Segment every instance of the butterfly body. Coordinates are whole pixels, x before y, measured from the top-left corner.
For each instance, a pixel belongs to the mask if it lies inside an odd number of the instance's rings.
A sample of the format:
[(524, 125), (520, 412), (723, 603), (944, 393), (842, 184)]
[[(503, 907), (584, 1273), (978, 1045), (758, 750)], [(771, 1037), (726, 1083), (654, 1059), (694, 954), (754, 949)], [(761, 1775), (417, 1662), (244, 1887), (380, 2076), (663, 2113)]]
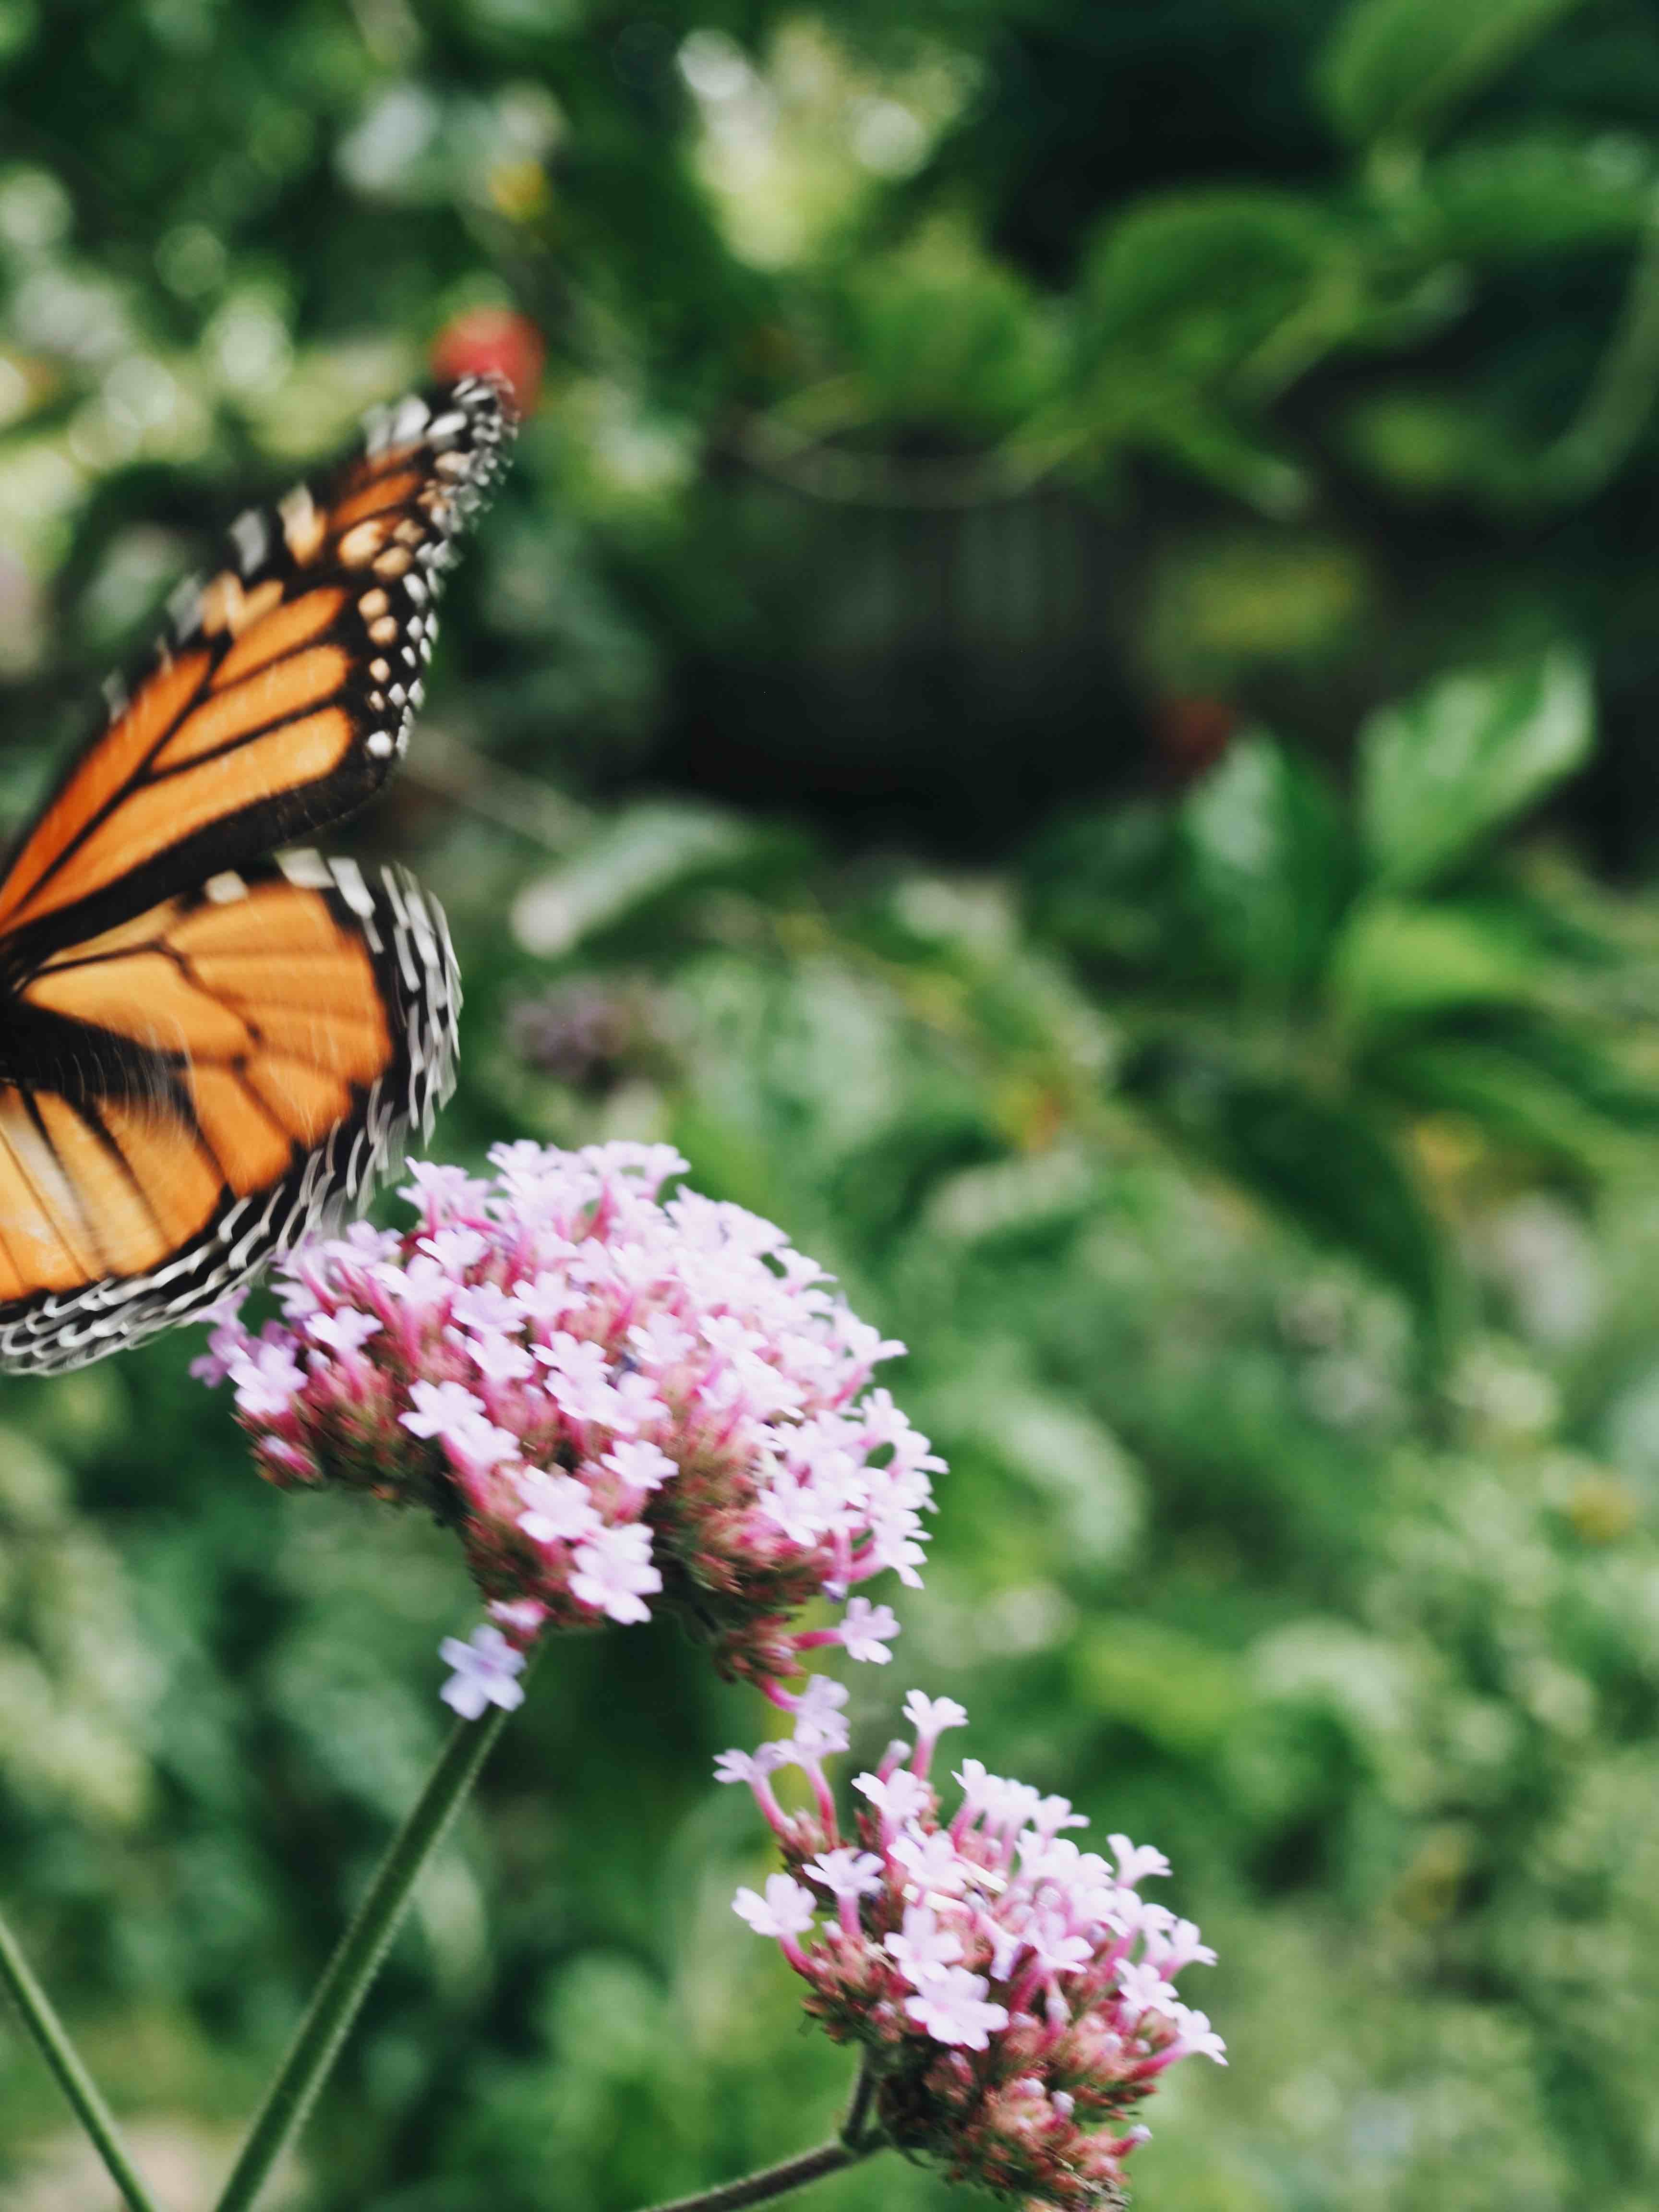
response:
[(405, 747), (435, 629), (433, 609), (457, 536), (492, 485), (512, 424), (496, 386), (466, 378), (441, 393), (377, 411), (362, 453), (314, 493), (307, 486), (232, 525), (233, 560), (212, 579), (175, 594), (170, 629), (137, 682), (110, 688), (108, 723), (76, 759), (0, 872), (0, 1367), (42, 1370), (78, 1364), (213, 1304), (327, 1211), (356, 1203), (408, 1127), (427, 1128), (452, 1079), (459, 988), (441, 914), (403, 871), (368, 881), (351, 863), (271, 852), (349, 812), (374, 793)]

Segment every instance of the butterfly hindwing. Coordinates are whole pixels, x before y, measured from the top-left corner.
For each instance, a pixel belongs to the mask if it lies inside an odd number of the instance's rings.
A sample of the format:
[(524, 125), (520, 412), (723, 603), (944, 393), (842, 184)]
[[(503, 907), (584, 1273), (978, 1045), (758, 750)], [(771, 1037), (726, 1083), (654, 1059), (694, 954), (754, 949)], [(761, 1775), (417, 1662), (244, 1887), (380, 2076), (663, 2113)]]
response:
[(301, 854), (216, 878), (48, 959), (17, 994), (17, 1018), (30, 1073), (0, 1085), (0, 1366), (41, 1371), (78, 1364), (210, 1306), (327, 1213), (358, 1201), (409, 1129), (427, 1130), (453, 1079), (459, 982), (441, 913), (403, 871), (388, 871), (372, 887), (353, 865)]
[(220, 869), (238, 867), (352, 811), (376, 790), (405, 747), (435, 629), (434, 607), (457, 539), (499, 475), (513, 421), (501, 387), (489, 379), (471, 378), (372, 416), (363, 451), (313, 489), (301, 484), (272, 508), (249, 510), (231, 530), (233, 556), (216, 574), (174, 595), (173, 628), (131, 693), (118, 686), (110, 720), (74, 763), (0, 878), (0, 963), (15, 977), (58, 949), (102, 931)]

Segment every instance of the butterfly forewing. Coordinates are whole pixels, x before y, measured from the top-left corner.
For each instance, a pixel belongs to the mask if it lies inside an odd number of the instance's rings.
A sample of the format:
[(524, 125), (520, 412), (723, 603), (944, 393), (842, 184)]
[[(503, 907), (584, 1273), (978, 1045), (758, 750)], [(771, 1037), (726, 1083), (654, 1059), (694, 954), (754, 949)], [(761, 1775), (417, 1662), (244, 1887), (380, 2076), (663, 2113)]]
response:
[(0, 949), (14, 974), (58, 945), (79, 940), (221, 868), (252, 860), (352, 811), (376, 790), (405, 746), (434, 631), (434, 608), (457, 536), (495, 482), (511, 426), (497, 386), (471, 378), (445, 392), (383, 411), (365, 452), (313, 491), (302, 485), (272, 509), (249, 511), (233, 529), (233, 562), (177, 597), (174, 621), (150, 668), (74, 764), (0, 879)]

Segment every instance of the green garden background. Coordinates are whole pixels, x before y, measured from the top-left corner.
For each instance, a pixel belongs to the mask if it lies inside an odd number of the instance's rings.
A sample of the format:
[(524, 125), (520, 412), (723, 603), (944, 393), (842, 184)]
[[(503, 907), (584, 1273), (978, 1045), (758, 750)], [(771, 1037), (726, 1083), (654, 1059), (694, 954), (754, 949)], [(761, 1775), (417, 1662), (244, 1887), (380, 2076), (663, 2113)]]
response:
[[(332, 848), (410, 860), (448, 907), (467, 986), (461, 1083), (433, 1149), (471, 1162), (496, 1138), (659, 1137), (839, 1273), (857, 1310), (912, 1346), (892, 1386), (950, 1460), (926, 1592), (905, 1598), (896, 1664), (855, 1680), (860, 1741), (881, 1741), (910, 1682), (968, 1705), (975, 1754), (1164, 1849), (1221, 1963), (1188, 1985), (1230, 2041), (1231, 2069), (1179, 2069), (1135, 2161), (1144, 2212), (1633, 2212), (1659, 2191), (1659, 15), (1631, 0), (0, 0), (0, 809), (20, 821), (119, 661), (234, 513), (338, 446), (362, 408), (483, 344), (540, 386), (512, 477), (453, 586), (427, 714), (403, 776)], [(321, 1961), (443, 1732), (436, 1643), (477, 1617), (457, 1553), (433, 1528), (260, 1484), (186, 1332), (79, 1374), (0, 1388), (0, 1895), (172, 2202), (204, 2207)], [(727, 1908), (769, 1863), (745, 1795), (711, 1787), (713, 1753), (762, 1733), (763, 1708), (665, 1629), (571, 1641), (550, 1655), (376, 1991), (282, 2200), (295, 2212), (622, 2212), (815, 2142), (843, 2094), (847, 2059), (801, 2030), (788, 1973)], [(33, 2050), (0, 2023), (0, 2206), (71, 2212), (106, 2203)], [(895, 2160), (818, 2186), (822, 2212), (942, 2207), (945, 2185)]]

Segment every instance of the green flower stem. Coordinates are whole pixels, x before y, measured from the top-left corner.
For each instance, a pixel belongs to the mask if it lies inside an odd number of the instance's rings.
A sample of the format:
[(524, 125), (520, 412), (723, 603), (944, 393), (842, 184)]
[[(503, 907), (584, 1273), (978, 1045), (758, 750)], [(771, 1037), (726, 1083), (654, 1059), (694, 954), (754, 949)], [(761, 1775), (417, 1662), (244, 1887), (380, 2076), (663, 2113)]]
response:
[(825, 2176), (856, 2165), (883, 2146), (878, 2142), (854, 2147), (836, 2139), (732, 2183), (667, 2202), (653, 2208), (653, 2212), (738, 2212), (738, 2208), (762, 2203), (790, 2192)]
[(39, 1984), (3, 1919), (0, 1919), (0, 1973), (36, 2044), (60, 2085), (131, 2212), (157, 2212), (156, 2205), (132, 2163), (114, 2118), (93, 2081), (43, 1988)]
[(650, 2212), (739, 2212), (739, 2208), (762, 2203), (793, 2191), (821, 2178), (858, 2164), (887, 2146), (887, 2138), (879, 2127), (871, 2130), (867, 2124), (876, 2082), (866, 2057), (836, 2139), (732, 2183), (658, 2204)]
[(877, 2078), (867, 2048), (862, 2056), (860, 2069), (838, 2135), (842, 2143), (868, 2152), (880, 2147), (884, 2139), (879, 2127), (870, 2129), (870, 2114), (876, 2094)]
[(497, 1707), (483, 1720), (459, 1722), (422, 1794), (390, 1847), (316, 1990), (311, 2006), (255, 2119), (220, 2198), (216, 2212), (248, 2212), (279, 2159), (302, 2129), (370, 1985), (382, 1964), (408, 1907), (416, 1880), (450, 1826), (508, 1717)]

